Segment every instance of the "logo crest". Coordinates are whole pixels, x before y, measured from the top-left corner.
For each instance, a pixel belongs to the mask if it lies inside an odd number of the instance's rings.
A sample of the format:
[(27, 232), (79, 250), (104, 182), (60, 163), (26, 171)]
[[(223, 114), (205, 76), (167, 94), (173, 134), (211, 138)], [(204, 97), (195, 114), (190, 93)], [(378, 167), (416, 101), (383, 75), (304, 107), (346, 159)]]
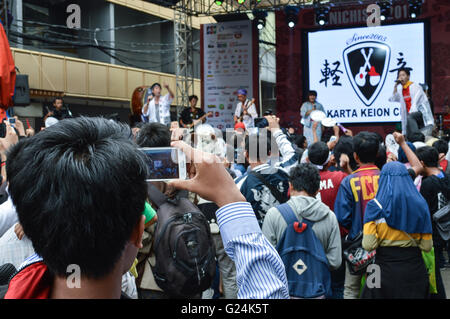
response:
[(387, 45), (382, 43), (370, 41), (366, 41), (352, 45), (343, 51), (343, 57), (348, 77), (351, 84), (354, 90), (363, 103), (367, 106), (371, 105), (377, 97), (383, 86), (387, 75), (390, 58), (390, 47)]

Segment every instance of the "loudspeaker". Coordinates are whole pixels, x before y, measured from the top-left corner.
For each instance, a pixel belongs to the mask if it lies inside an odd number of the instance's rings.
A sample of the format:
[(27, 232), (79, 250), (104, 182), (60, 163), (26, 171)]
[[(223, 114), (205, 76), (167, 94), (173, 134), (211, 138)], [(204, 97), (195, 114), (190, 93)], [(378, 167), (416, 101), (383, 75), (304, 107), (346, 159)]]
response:
[(29, 106), (30, 104), (29, 83), (28, 79), (28, 75), (17, 74), (16, 77), (15, 89), (15, 93), (13, 97), (13, 101), (15, 106)]

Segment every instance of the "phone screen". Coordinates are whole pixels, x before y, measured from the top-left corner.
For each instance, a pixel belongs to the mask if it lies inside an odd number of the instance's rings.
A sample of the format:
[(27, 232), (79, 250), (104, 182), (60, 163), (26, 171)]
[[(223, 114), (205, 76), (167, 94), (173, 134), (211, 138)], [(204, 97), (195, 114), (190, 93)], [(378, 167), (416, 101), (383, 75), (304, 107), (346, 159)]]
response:
[(184, 153), (175, 148), (139, 148), (146, 156), (147, 163), (148, 167), (148, 171), (147, 180), (150, 181), (181, 179), (186, 179), (186, 169), (185, 158)]
[(12, 125), (10, 126), (14, 126), (16, 122), (15, 118), (10, 118), (8, 119), (10, 124)]

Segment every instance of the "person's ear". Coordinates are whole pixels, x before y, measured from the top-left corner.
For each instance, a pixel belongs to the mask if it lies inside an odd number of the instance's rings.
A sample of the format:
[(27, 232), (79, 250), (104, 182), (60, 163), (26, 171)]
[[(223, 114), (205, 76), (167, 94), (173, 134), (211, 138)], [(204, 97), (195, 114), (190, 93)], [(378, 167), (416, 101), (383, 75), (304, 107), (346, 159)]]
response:
[(353, 154), (353, 156), (354, 158), (357, 163), (360, 163), (360, 161), (359, 157), (355, 151)]
[(136, 247), (140, 249), (143, 248), (142, 239), (145, 226), (145, 220), (146, 218), (143, 214), (134, 228), (131, 235), (130, 242)]

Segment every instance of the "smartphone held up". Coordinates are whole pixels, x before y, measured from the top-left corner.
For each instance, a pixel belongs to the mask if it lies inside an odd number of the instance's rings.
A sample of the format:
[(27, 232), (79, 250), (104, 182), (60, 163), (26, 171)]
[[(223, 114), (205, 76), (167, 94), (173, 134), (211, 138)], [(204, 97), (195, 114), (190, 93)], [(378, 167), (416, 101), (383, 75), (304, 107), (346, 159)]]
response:
[(167, 181), (179, 179), (186, 179), (187, 175), (186, 162), (186, 156), (180, 149), (172, 147), (161, 147), (159, 148), (140, 148), (139, 150), (143, 152), (146, 156), (148, 170), (147, 181)]

